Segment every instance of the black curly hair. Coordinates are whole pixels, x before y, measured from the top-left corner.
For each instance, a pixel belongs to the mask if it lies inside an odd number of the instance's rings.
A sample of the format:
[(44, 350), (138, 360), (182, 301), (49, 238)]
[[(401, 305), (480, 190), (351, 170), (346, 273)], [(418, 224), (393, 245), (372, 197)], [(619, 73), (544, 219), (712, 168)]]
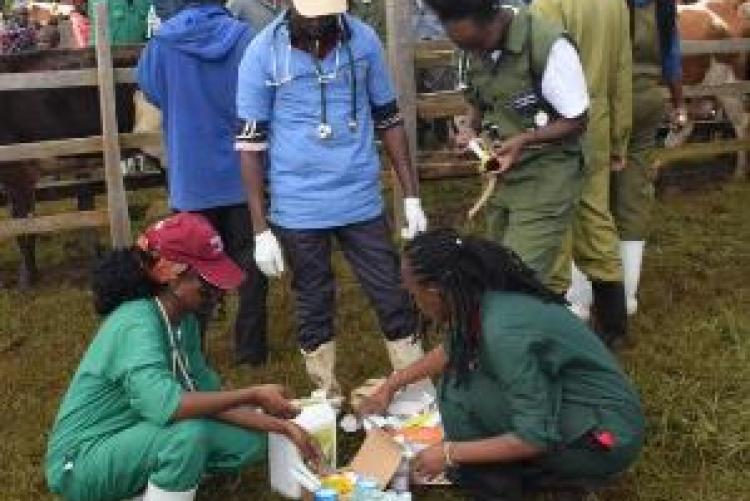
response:
[(464, 0), (460, 1), (452, 0), (426, 0), (427, 5), (435, 12), (442, 22), (459, 21), (466, 19), (470, 19), (481, 25), (489, 23), (494, 19), (500, 4), (499, 0)]
[(102, 316), (106, 316), (125, 302), (137, 299), (153, 297), (159, 291), (160, 286), (148, 277), (143, 268), (154, 260), (151, 256), (137, 248), (126, 248), (109, 251), (100, 258), (93, 268), (91, 284), (95, 311)]
[(462, 235), (452, 229), (437, 229), (419, 235), (405, 246), (405, 255), (418, 282), (437, 286), (449, 309), (446, 325), (450, 356), (449, 368), (456, 374), (459, 383), (477, 359), (481, 330), (481, 299), (487, 291), (504, 291), (524, 293), (548, 302), (565, 305), (565, 299), (542, 284), (532, 269), (527, 266), (515, 252), (503, 246), (482, 238)]

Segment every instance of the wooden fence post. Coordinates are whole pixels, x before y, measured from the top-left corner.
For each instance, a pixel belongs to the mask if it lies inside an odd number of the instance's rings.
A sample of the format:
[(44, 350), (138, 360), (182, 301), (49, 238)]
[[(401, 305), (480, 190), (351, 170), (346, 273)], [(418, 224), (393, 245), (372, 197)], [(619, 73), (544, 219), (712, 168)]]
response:
[(110, 43), (108, 33), (108, 14), (106, 1), (96, 4), (96, 49), (98, 82), (102, 127), (102, 131), (105, 171), (110, 227), (110, 233), (113, 247), (117, 248), (126, 247), (131, 244), (131, 234), (128, 207), (120, 163), (121, 159), (116, 110), (114, 74)]
[[(385, 0), (386, 12), (387, 46), (388, 57), (398, 96), (400, 110), (404, 119), (410, 148), (412, 169), (417, 169), (417, 111), (415, 69), (415, 40), (413, 27), (414, 3), (410, 0)], [(403, 194), (399, 183), (394, 181), (393, 185), (394, 201), (394, 226), (399, 232), (403, 224)]]

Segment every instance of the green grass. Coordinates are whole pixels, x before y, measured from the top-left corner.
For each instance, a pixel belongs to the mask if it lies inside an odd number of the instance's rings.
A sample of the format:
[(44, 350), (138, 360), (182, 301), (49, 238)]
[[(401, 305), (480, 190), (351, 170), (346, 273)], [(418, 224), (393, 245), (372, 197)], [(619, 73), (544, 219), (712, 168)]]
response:
[[(750, 184), (732, 184), (698, 193), (671, 195), (658, 203), (653, 231), (647, 251), (641, 299), (642, 310), (631, 324), (639, 342), (635, 349), (623, 355), (624, 364), (642, 391), (649, 422), (648, 442), (639, 464), (615, 486), (597, 497), (603, 500), (688, 500), (733, 501), (750, 498), (750, 343), (750, 208)], [(40, 239), (39, 261), (43, 274), (35, 290), (24, 293), (13, 290), (18, 252), (7, 242), (0, 249), (0, 279), (7, 287), (0, 290), (0, 413), (1, 500), (49, 499), (41, 468), (48, 433), (63, 391), (98, 323), (91, 310), (85, 281), (88, 252), (79, 243), (79, 234), (69, 233)], [(293, 337), (293, 305), (285, 283), (276, 283), (272, 291), (270, 316), (272, 356), (270, 364), (262, 370), (232, 367), (227, 319), (215, 323), (209, 334), (209, 356), (231, 386), (273, 381), (285, 383), (301, 393), (309, 390)], [(385, 351), (378, 335), (375, 318), (345, 264), (336, 261), (339, 280), (337, 326), (340, 342), (339, 370), (347, 387), (387, 370)], [(480, 187), (465, 181), (429, 185), (424, 193), (433, 223), (461, 224), (463, 211), (478, 193)], [(198, 498), (208, 500), (276, 499), (266, 491), (264, 472), (256, 469), (236, 477), (211, 480)], [(159, 190), (131, 195), (131, 202), (151, 220), (165, 209)], [(420, 497), (427, 499), (457, 499), (456, 493), (432, 491)], [(68, 202), (44, 206), (40, 213), (73, 206)], [(344, 439), (345, 457), (356, 447), (355, 439)]]

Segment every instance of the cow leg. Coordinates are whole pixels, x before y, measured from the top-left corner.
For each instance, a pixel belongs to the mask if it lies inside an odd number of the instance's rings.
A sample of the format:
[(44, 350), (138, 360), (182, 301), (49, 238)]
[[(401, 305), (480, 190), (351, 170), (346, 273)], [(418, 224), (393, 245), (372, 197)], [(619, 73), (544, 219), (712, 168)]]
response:
[[(93, 256), (100, 256), (102, 249), (99, 240), (99, 235), (97, 229), (93, 228), (91, 229), (85, 229), (81, 231), (80, 238), (81, 243), (84, 253), (91, 251)], [(95, 198), (95, 194), (93, 188), (89, 185), (83, 184), (78, 188), (77, 199), (77, 207), (79, 211), (90, 211), (96, 209)], [(85, 182), (91, 178), (91, 174), (84, 174), (77, 177)]]
[[(717, 98), (735, 132), (735, 136), (739, 139), (747, 138), (747, 134), (749, 118), (744, 105), (743, 99), (737, 96), (721, 95)], [(722, 63), (714, 62), (707, 75), (707, 79), (711, 78), (710, 84), (716, 84), (722, 82), (728, 83), (738, 81), (732, 67)], [(747, 164), (747, 154), (744, 150), (737, 153), (737, 168), (735, 174), (738, 179), (742, 179), (746, 176)]]
[[(19, 265), (18, 280), (19, 288), (28, 290), (35, 281), (38, 275), (38, 270), (36, 264), (36, 235), (20, 235), (17, 239), (21, 260)], [(26, 218), (32, 215), (35, 203), (34, 196), (34, 187), (19, 187), (8, 187), (9, 202), (11, 210), (11, 216), (14, 218)]]
[[(734, 96), (719, 96), (718, 99), (720, 104), (724, 110), (727, 118), (732, 125), (737, 139), (746, 139), (747, 135), (749, 118), (744, 106), (742, 99)], [(747, 174), (747, 154), (745, 150), (742, 150), (737, 153), (737, 161), (735, 175), (737, 179), (744, 179)]]

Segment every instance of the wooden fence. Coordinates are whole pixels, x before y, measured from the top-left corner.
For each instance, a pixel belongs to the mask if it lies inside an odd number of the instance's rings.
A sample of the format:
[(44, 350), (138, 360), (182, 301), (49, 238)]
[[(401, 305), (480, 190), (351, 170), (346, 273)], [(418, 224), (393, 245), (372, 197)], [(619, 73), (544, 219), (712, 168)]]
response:
[[(737, 177), (744, 178), (747, 172), (746, 151), (750, 149), (750, 140), (745, 133), (744, 137), (700, 143), (689, 143), (678, 147), (660, 150), (656, 156), (658, 166), (663, 167), (682, 160), (711, 157), (724, 154), (737, 153)], [(445, 152), (420, 152), (420, 178), (428, 180), (476, 175), (476, 170), (471, 167), (470, 162), (458, 155)], [(425, 120), (455, 116), (464, 113), (468, 105), (460, 91), (455, 90), (441, 92), (421, 94), (417, 95), (417, 112), (419, 117)], [(450, 65), (458, 56), (455, 46), (449, 41), (418, 42), (415, 51), (416, 67), (427, 68)], [(687, 56), (702, 55), (727, 54), (741, 52), (750, 52), (750, 38), (716, 41), (682, 41), (682, 53)], [(750, 81), (739, 81), (713, 85), (684, 86), (685, 98), (731, 96), (750, 94)], [(669, 97), (668, 91), (664, 89), (665, 100)]]
[[(0, 146), (0, 169), (7, 162), (98, 153), (103, 153), (105, 162), (105, 177), (108, 210), (84, 211), (0, 222), (0, 240), (18, 235), (109, 225), (113, 246), (128, 245), (131, 240), (128, 212), (120, 163), (120, 150), (161, 146), (161, 135), (157, 133), (118, 133), (114, 106), (114, 84), (135, 82), (132, 68), (113, 68), (111, 49), (106, 35), (107, 15), (105, 5), (97, 5), (97, 63), (94, 69), (49, 71), (44, 73), (0, 74), (0, 91), (98, 86), (102, 119), (102, 134), (98, 136)], [(477, 175), (475, 161), (448, 151), (416, 151), (416, 118), (429, 120), (460, 115), (466, 111), (467, 105), (461, 92), (456, 90), (416, 94), (415, 68), (431, 68), (455, 65), (458, 52), (450, 41), (435, 41), (412, 43), (411, 2), (388, 0), (386, 6), (388, 33), (388, 53), (406, 123), (414, 161), (420, 178), (426, 181)], [(735, 139), (687, 144), (680, 147), (661, 151), (657, 158), (661, 166), (681, 160), (738, 153), (737, 173), (744, 176), (746, 168), (745, 152), (750, 149), (750, 141), (746, 135)], [(682, 42), (683, 55), (722, 54), (750, 51), (750, 38), (724, 41)], [(750, 94), (750, 81), (740, 81), (715, 85), (700, 85), (685, 87), (685, 97)], [(401, 193), (394, 189), (397, 229), (401, 220)]]
[(112, 244), (116, 247), (128, 246), (131, 242), (130, 223), (122, 173), (120, 166), (121, 148), (139, 148), (161, 144), (160, 134), (119, 134), (115, 106), (115, 83), (134, 83), (132, 69), (114, 69), (107, 30), (108, 26), (106, 4), (97, 5), (96, 35), (98, 42), (96, 48), (96, 68), (77, 70), (60, 70), (43, 72), (0, 74), (0, 92), (9, 91), (98, 86), (102, 126), (102, 134), (98, 136), (7, 145), (0, 146), (0, 168), (14, 168), (13, 164), (8, 162), (43, 159), (95, 153), (104, 153), (104, 175), (107, 197), (107, 210), (92, 210), (0, 221), (0, 240), (26, 234), (52, 232), (109, 225)]

